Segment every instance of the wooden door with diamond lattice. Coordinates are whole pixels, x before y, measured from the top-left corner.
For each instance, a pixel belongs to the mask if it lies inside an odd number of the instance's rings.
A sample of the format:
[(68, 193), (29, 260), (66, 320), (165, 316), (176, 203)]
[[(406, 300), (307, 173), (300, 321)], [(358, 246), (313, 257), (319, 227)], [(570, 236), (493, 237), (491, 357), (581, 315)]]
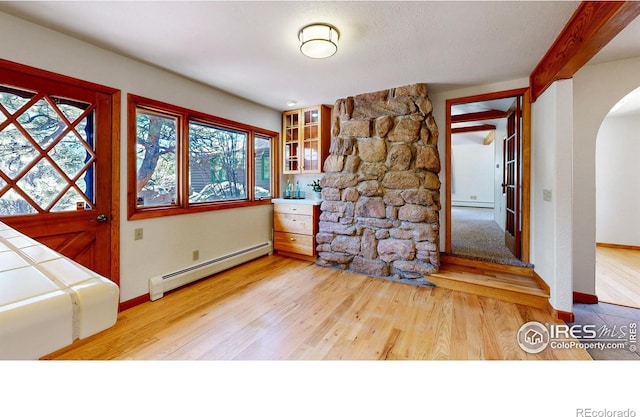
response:
[(0, 65), (0, 220), (23, 233), (107, 277), (112, 277), (111, 242), (111, 223), (112, 217), (111, 196), (112, 180), (111, 147), (112, 111), (111, 94), (90, 88), (90, 84), (80, 86), (66, 77), (58, 76), (54, 78), (17, 70), (15, 65), (2, 61)]

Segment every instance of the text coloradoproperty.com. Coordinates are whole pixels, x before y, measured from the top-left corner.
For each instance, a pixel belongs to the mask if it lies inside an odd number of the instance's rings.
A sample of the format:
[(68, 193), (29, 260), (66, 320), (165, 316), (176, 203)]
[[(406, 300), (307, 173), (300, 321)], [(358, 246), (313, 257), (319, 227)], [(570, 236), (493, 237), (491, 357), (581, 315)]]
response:
[(626, 342), (607, 342), (607, 343), (598, 341), (596, 342), (567, 341), (566, 341), (553, 341), (548, 345), (554, 349), (571, 349), (575, 348), (588, 349), (597, 349), (601, 351), (611, 349), (624, 349), (628, 346)]

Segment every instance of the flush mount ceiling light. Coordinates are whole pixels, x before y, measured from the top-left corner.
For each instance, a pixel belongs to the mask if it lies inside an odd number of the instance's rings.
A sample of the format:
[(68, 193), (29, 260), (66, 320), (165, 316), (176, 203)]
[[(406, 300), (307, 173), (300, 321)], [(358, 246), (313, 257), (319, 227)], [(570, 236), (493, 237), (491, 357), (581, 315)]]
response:
[(339, 32), (334, 26), (322, 23), (315, 23), (303, 27), (299, 32), (298, 37), (301, 43), (300, 49), (303, 54), (312, 58), (326, 58), (334, 55), (337, 51), (337, 44), (339, 37)]

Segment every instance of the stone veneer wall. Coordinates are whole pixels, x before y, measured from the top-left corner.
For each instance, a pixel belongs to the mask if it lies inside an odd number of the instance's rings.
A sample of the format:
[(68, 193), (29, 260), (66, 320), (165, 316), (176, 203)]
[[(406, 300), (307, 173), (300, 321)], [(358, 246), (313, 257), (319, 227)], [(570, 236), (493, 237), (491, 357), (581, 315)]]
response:
[(428, 97), (426, 84), (415, 84), (338, 100), (333, 109), (331, 153), (324, 162), (325, 174), (321, 181), (323, 201), (321, 208), (319, 232), (316, 236), (318, 255), (317, 265), (335, 267), (374, 276), (383, 277), (421, 285), (432, 285), (426, 276), (438, 270), (440, 262), (439, 239), (440, 182), (437, 174), (440, 170), (440, 161), (437, 147), (438, 129), (432, 114), (432, 104)]

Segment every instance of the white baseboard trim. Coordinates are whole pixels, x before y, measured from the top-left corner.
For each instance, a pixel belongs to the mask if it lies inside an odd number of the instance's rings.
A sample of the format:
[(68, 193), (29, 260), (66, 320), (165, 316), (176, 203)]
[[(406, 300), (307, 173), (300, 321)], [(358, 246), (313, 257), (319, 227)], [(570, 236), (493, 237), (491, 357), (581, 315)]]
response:
[(492, 202), (467, 201), (466, 201), (452, 201), (451, 203), (452, 207), (466, 207), (487, 208), (494, 209), (494, 203)]

